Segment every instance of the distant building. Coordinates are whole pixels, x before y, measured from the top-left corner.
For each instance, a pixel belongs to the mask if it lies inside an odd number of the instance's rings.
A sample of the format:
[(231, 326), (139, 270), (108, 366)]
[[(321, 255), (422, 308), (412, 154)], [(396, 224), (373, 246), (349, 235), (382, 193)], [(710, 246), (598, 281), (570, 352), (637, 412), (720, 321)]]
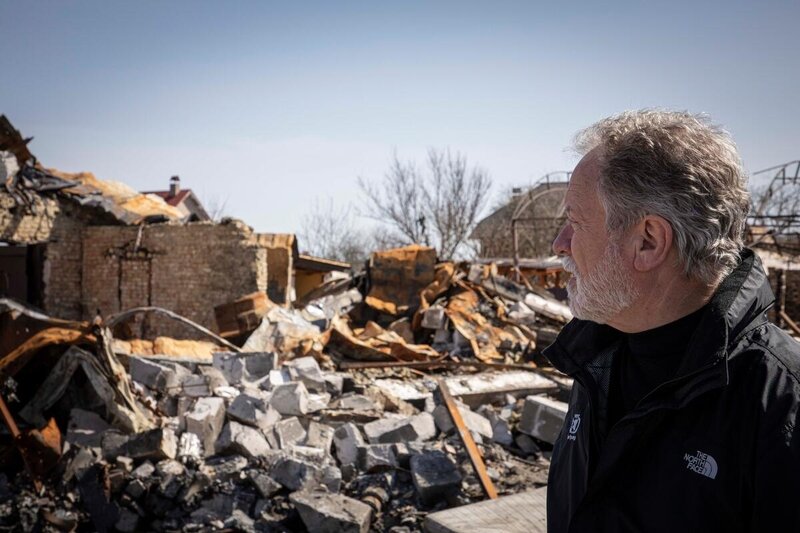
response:
[(563, 203), (568, 181), (554, 181), (547, 179), (541, 181), (528, 190), (515, 189), (508, 201), (478, 223), (469, 238), (479, 242), (479, 257), (485, 259), (505, 259), (513, 257), (513, 243), (512, 220), (517, 214), (519, 258), (544, 258), (552, 255), (551, 245), (563, 222)]
[(206, 221), (211, 219), (205, 210), (200, 201), (191, 189), (181, 189), (180, 184), (180, 179), (177, 175), (170, 178), (169, 189), (164, 191), (151, 191), (143, 192), (143, 194), (152, 194), (161, 197), (167, 204), (176, 208), (182, 212), (184, 216), (188, 217), (188, 221)]

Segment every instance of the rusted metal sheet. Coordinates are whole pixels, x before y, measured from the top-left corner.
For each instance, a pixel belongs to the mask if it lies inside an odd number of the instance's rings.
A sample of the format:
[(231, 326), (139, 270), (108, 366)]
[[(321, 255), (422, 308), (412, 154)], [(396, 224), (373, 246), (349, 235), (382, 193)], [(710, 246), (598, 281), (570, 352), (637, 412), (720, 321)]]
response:
[(433, 248), (415, 245), (372, 253), (369, 265), (370, 271), (371, 287), (366, 299), (367, 305), (379, 311), (394, 315), (403, 314), (420, 303), (420, 292), (431, 284), (435, 278), (436, 252)]
[(450, 298), (446, 308), (446, 312), (457, 331), (468, 340), (476, 357), (485, 362), (504, 360), (498, 349), (504, 345), (512, 346), (516, 345), (529, 346), (533, 344), (533, 340), (527, 337), (516, 327), (499, 328), (494, 326), (478, 309), (479, 301), (478, 294), (471, 290), (465, 290)]
[(452, 420), (467, 451), (472, 464), (483, 489), (488, 498), (495, 499), (498, 497), (497, 492), (491, 480), (488, 475), (482, 456), (474, 441), (470, 432), (465, 423), (444, 379), (437, 379), (439, 390), (442, 400), (447, 408)]
[(337, 316), (332, 323), (332, 327), (328, 333), (327, 349), (344, 358), (354, 359), (364, 361), (410, 360), (423, 361), (440, 358), (442, 356), (428, 345), (408, 344), (399, 334), (382, 328), (373, 322), (369, 322), (364, 329), (352, 330), (345, 319)]

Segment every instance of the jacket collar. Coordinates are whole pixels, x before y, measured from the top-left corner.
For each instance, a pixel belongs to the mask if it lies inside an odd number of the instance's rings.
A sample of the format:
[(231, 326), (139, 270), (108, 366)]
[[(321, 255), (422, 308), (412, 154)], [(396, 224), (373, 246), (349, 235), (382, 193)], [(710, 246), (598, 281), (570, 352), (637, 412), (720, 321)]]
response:
[[(710, 301), (706, 311), (701, 317), (678, 371), (678, 376), (688, 375), (704, 367), (724, 359), (727, 355), (730, 344), (756, 319), (770, 307), (774, 298), (759, 257), (751, 249), (744, 249), (740, 256), (740, 262), (734, 271), (724, 279)], [(584, 320), (572, 319), (562, 330), (552, 345), (546, 348), (543, 353), (557, 369), (571, 376), (584, 368), (601, 352), (619, 340), (624, 334), (608, 326)]]

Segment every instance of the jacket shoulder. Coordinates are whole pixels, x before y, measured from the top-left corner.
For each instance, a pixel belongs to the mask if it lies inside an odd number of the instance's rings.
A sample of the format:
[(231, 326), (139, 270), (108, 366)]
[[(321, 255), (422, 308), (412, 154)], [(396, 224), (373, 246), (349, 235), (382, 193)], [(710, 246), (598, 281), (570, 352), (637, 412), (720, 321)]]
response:
[(740, 343), (740, 347), (747, 352), (756, 352), (761, 354), (760, 364), (765, 366), (768, 373), (774, 375), (781, 375), (800, 386), (800, 343), (783, 330), (772, 323), (767, 323), (750, 332)]

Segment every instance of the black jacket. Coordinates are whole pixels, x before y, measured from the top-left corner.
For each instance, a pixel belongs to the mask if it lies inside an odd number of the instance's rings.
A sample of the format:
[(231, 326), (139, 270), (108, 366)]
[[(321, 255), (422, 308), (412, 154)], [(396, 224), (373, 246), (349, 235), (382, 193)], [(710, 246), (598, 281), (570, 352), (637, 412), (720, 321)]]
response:
[(545, 352), (556, 368), (575, 378), (566, 421), (553, 451), (548, 490), (548, 532), (696, 532), (782, 531), (800, 532), (800, 430), (796, 430), (800, 400), (800, 345), (766, 319), (766, 312), (774, 298), (759, 260), (751, 251), (745, 250), (738, 268), (723, 281), (700, 320), (675, 378), (656, 388), (609, 430), (606, 425), (611, 368), (621, 334), (610, 327), (576, 319), (570, 322)]

